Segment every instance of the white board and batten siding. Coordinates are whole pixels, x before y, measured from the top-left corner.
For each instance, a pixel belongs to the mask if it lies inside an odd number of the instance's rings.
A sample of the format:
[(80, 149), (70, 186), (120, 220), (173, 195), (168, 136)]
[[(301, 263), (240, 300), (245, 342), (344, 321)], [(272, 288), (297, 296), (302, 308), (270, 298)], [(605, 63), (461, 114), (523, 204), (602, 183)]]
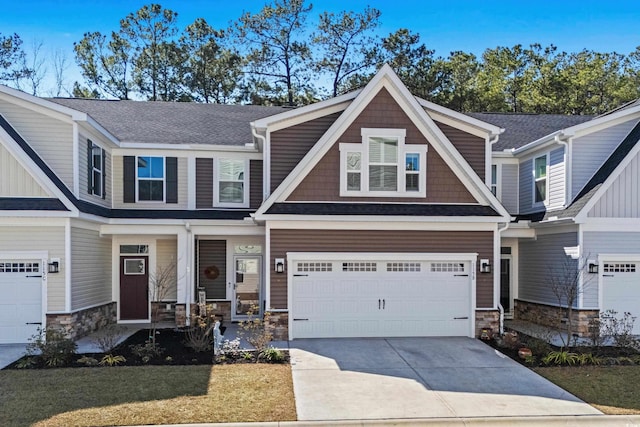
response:
[(565, 254), (564, 247), (572, 247), (577, 245), (578, 241), (577, 232), (565, 232), (567, 233), (539, 235), (536, 240), (530, 240), (524, 239), (519, 242), (519, 258), (526, 261), (519, 263), (519, 285), (518, 298), (523, 300), (537, 303), (558, 305), (559, 301), (549, 285), (550, 275), (562, 274), (566, 261), (577, 266), (577, 261), (570, 261), (570, 257)]
[[(111, 175), (112, 171), (112, 156), (107, 149), (107, 145), (102, 138), (80, 131), (78, 148), (79, 156), (79, 198), (109, 208), (111, 207), (112, 183)], [(106, 150), (105, 156), (106, 182), (105, 181), (106, 193), (105, 198), (89, 194), (88, 191), (88, 178), (87, 139), (91, 140)]]
[(71, 227), (71, 250), (72, 268), (71, 307), (73, 311), (108, 303), (112, 301), (112, 264), (111, 239), (102, 237), (95, 231), (77, 227)]
[(44, 190), (32, 176), (1, 143), (0, 146), (0, 197), (49, 197), (48, 193)]
[(50, 258), (60, 258), (62, 266), (59, 273), (51, 274), (47, 274), (47, 311), (65, 311), (65, 271), (64, 267), (65, 259), (65, 231), (64, 227), (26, 227), (20, 226), (0, 227), (0, 252), (7, 254), (14, 252), (38, 252), (47, 251)]
[[(178, 198), (178, 203), (172, 204), (140, 201), (135, 203), (123, 203), (123, 196), (124, 192), (123, 183), (123, 156), (112, 156), (113, 186), (113, 208), (118, 209), (166, 209), (170, 210), (179, 209), (188, 209), (188, 202), (187, 198), (188, 190), (188, 159), (185, 157), (177, 157), (177, 170), (178, 184), (177, 188)], [(162, 154), (150, 153), (149, 156), (159, 156)], [(172, 157), (168, 153), (165, 157)]]
[(518, 184), (519, 180), (518, 173), (518, 165), (512, 164), (501, 164), (502, 172), (502, 178), (501, 182), (502, 186), (501, 190), (501, 202), (510, 214), (518, 214)]
[(637, 123), (637, 120), (632, 120), (580, 137), (574, 138), (572, 145), (572, 199), (576, 197), (589, 180), (615, 149), (624, 139)]
[(588, 213), (588, 217), (619, 218), (640, 218), (640, 156), (636, 155), (620, 174)]
[(177, 282), (177, 265), (176, 261), (177, 257), (177, 240), (163, 239), (156, 240), (156, 269), (172, 267), (175, 275), (166, 294), (163, 299), (167, 301), (175, 301), (177, 298), (177, 290), (176, 286)]
[(57, 119), (0, 99), (0, 112), (14, 129), (18, 132), (64, 183), (71, 189), (73, 188), (73, 125)]

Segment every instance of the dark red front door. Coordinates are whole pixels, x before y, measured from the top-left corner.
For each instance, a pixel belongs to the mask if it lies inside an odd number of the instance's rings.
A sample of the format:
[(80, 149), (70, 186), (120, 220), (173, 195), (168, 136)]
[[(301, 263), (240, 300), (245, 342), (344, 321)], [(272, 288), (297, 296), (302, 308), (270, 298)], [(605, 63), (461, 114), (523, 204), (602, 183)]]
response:
[(148, 257), (144, 256), (120, 256), (120, 320), (146, 320), (149, 316), (148, 285)]

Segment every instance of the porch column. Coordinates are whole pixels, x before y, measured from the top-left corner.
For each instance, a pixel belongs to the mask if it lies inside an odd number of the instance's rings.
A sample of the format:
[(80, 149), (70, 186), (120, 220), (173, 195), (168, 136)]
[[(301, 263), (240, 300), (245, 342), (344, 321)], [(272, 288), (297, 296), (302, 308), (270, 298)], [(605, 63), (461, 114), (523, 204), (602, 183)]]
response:
[(193, 258), (192, 254), (193, 242), (193, 235), (187, 222), (184, 230), (180, 230), (177, 235), (177, 263), (176, 267), (177, 277), (177, 305), (184, 304), (188, 323), (188, 316), (189, 318), (192, 284), (192, 270)]

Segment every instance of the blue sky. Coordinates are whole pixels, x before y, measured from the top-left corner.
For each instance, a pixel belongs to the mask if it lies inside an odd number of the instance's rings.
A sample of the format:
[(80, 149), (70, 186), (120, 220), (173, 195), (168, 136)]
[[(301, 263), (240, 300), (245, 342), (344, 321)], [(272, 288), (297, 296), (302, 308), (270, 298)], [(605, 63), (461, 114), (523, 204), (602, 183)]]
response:
[[(640, 33), (637, 28), (640, 17), (640, 2), (627, 0), (605, 1), (537, 0), (492, 1), (450, 0), (446, 1), (414, 0), (311, 0), (313, 5), (312, 18), (324, 10), (335, 12), (345, 10), (362, 11), (368, 4), (382, 10), (380, 34), (384, 36), (403, 26), (421, 35), (421, 41), (440, 56), (447, 56), (450, 51), (461, 50), (479, 55), (487, 48), (520, 44), (527, 45), (537, 42), (543, 45), (554, 44), (563, 51), (578, 51), (584, 49), (627, 54), (640, 45)], [(61, 50), (67, 54), (69, 64), (68, 83), (80, 78), (76, 68), (72, 50), (73, 42), (80, 40), (85, 32), (92, 31), (110, 32), (119, 28), (119, 20), (150, 1), (128, 0), (18, 0), (4, 2), (0, 16), (0, 33), (4, 36), (16, 32), (28, 45), (35, 40), (43, 41), (45, 52)], [(155, 1), (177, 12), (181, 29), (199, 17), (203, 17), (216, 28), (224, 28), (239, 17), (243, 11), (258, 12), (266, 2), (261, 0), (181, 0)]]

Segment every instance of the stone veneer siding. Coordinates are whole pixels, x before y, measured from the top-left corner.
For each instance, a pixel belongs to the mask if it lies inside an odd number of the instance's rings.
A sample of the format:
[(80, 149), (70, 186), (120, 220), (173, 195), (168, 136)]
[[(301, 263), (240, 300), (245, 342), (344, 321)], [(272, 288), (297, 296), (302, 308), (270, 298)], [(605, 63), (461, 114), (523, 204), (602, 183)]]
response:
[[(227, 301), (220, 302), (207, 302), (207, 313), (213, 313), (214, 316), (221, 318), (221, 325), (225, 322), (231, 322), (231, 302)], [(185, 304), (175, 304), (175, 321), (177, 327), (183, 327), (187, 325), (186, 306)], [(197, 303), (193, 303), (190, 306), (191, 316), (199, 315), (199, 307)], [(216, 308), (212, 307), (216, 304)]]
[(47, 327), (60, 328), (70, 338), (76, 340), (108, 325), (116, 323), (117, 317), (117, 306), (115, 302), (104, 305), (68, 314), (47, 314), (46, 319)]
[(475, 338), (480, 337), (482, 329), (486, 328), (491, 329), (493, 334), (498, 334), (500, 330), (500, 312), (496, 310), (476, 310), (475, 329)]
[[(566, 330), (567, 320), (567, 312), (566, 308), (535, 303), (519, 300), (515, 300), (514, 319), (526, 321), (537, 324), (562, 330)], [(572, 312), (572, 320), (574, 332), (580, 337), (589, 337), (589, 320), (599, 317), (599, 311), (591, 309), (587, 310), (579, 309), (574, 308)]]
[(171, 302), (151, 302), (151, 313), (152, 317), (157, 317), (155, 320), (159, 322), (168, 322), (175, 321), (175, 315), (176, 305), (175, 301)]

